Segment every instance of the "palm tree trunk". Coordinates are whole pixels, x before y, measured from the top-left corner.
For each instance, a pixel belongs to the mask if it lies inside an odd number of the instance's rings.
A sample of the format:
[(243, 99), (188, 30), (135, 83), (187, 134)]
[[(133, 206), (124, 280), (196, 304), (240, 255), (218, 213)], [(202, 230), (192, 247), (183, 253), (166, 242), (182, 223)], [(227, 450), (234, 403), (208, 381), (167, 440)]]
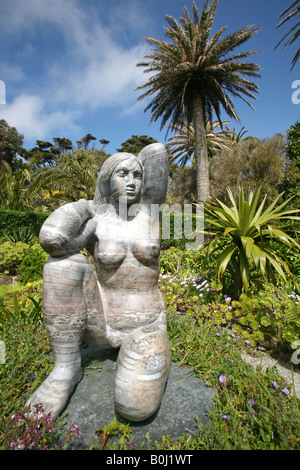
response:
[(195, 150), (194, 150), (196, 165), (197, 196), (199, 201), (208, 201), (210, 198), (209, 167), (208, 158), (208, 154), (206, 138), (205, 125), (203, 110), (202, 100), (200, 95), (198, 91), (195, 91), (193, 103), (193, 122), (195, 134)]

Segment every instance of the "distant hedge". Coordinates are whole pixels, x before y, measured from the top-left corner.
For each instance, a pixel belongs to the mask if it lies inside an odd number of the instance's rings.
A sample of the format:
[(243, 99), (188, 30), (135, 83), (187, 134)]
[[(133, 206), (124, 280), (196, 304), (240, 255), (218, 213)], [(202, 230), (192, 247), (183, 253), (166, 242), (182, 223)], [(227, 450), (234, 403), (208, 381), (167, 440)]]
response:
[(31, 232), (34, 236), (38, 236), (40, 229), (46, 218), (51, 214), (43, 212), (21, 212), (13, 210), (8, 210), (0, 209), (0, 236), (3, 236), (3, 232), (8, 233), (12, 232), (16, 229), (23, 227), (27, 227)]

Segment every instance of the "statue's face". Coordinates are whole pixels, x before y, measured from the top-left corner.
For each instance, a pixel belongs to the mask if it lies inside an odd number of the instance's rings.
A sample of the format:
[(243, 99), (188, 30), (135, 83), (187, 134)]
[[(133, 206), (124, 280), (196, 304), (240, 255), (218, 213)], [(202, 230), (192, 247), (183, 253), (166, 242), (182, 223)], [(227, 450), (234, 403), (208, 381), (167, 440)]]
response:
[(113, 199), (117, 200), (121, 197), (126, 197), (128, 203), (132, 203), (136, 202), (141, 192), (142, 184), (142, 170), (140, 164), (133, 158), (129, 158), (131, 159), (125, 160), (117, 165), (110, 179), (110, 193)]

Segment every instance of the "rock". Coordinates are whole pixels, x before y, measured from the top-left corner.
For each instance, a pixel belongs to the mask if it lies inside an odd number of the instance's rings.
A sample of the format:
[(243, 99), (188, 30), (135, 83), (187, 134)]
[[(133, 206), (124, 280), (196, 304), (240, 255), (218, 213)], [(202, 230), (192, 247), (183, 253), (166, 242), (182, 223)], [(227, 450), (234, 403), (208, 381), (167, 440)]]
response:
[[(201, 423), (205, 424), (208, 419), (208, 413), (212, 406), (216, 390), (210, 388), (201, 380), (191, 375), (191, 369), (184, 367), (178, 367), (177, 363), (172, 363), (171, 370), (161, 405), (155, 415), (147, 420), (129, 425), (132, 432), (131, 439), (134, 449), (140, 449), (144, 442), (144, 449), (148, 449), (147, 436), (152, 445), (155, 440), (161, 440), (162, 435), (167, 435), (172, 439), (177, 439), (181, 434), (197, 433), (197, 417)], [(95, 431), (101, 429), (116, 418), (119, 423), (127, 424), (128, 422), (115, 412), (114, 399), (114, 383), (116, 366), (117, 350), (105, 351), (90, 347), (83, 351), (84, 363), (86, 363), (84, 377), (78, 385), (70, 398), (66, 411), (64, 430), (68, 429), (72, 424), (76, 424), (82, 432), (82, 436), (72, 439), (71, 447), (77, 449), (88, 449), (94, 443), (99, 449), (101, 445), (101, 437), (97, 437)]]

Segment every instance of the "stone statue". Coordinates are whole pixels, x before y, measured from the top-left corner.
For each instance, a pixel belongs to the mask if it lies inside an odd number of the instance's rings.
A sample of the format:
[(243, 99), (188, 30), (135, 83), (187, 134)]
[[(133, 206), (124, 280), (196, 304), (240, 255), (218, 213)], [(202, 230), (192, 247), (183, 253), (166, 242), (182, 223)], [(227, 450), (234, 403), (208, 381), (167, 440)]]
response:
[[(159, 273), (160, 231), (158, 216), (153, 216), (152, 206), (163, 204), (168, 178), (168, 154), (163, 144), (151, 144), (144, 148), (137, 157), (128, 153), (117, 153), (106, 160), (100, 170), (93, 201), (81, 200), (63, 206), (54, 211), (45, 222), (40, 231), (40, 244), (51, 256), (44, 266), (43, 309), (45, 327), (50, 340), (55, 362), (52, 372), (28, 400), (27, 405), (32, 406), (40, 402), (46, 412), (51, 412), (52, 419), (56, 419), (66, 406), (70, 394), (83, 375), (81, 363), (81, 344), (83, 339), (101, 348), (119, 348), (115, 381), (115, 405), (118, 412), (130, 421), (142, 421), (153, 415), (160, 405), (170, 367), (170, 347), (166, 331), (166, 314), (164, 300), (157, 284)], [(94, 257), (94, 264), (81, 252), (84, 248)]]

